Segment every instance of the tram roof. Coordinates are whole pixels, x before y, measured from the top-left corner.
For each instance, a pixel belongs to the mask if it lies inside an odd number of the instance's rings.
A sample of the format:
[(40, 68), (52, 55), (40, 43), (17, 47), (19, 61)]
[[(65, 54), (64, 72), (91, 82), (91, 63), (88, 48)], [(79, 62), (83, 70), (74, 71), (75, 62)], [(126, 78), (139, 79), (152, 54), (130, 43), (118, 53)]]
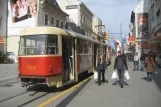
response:
[(20, 33), (21, 35), (22, 36), (29, 35), (33, 35), (37, 34), (35, 35), (40, 34), (53, 34), (58, 35), (71, 36), (76, 38), (80, 38), (81, 39), (90, 41), (98, 44), (107, 45), (107, 44), (101, 42), (88, 37), (78, 33), (65, 29), (63, 29), (55, 27), (32, 27), (28, 28), (23, 28)]
[(29, 35), (33, 35), (37, 34), (35, 35), (40, 34), (49, 34), (62, 35), (76, 37), (76, 34), (75, 36), (74, 32), (68, 30), (60, 29), (62, 28), (52, 27), (29, 27), (31, 28), (26, 28), (22, 29), (20, 33), (21, 35), (22, 36)]

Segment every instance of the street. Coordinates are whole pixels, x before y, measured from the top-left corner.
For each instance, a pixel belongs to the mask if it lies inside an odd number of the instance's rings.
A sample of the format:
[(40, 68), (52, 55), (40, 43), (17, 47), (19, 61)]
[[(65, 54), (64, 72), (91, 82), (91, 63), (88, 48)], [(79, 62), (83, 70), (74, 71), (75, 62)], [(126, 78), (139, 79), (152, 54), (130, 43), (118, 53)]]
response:
[[(111, 85), (114, 81), (110, 79), (113, 71), (113, 63), (108, 69), (108, 71), (106, 71), (106, 77), (109, 81), (109, 83), (101, 84), (103, 85), (99, 86), (94, 82), (93, 76), (88, 76), (79, 81), (77, 84), (72, 84), (72, 85), (57, 89), (53, 87), (51, 88), (46, 87), (48, 86), (43, 85), (39, 85), (33, 86), (27, 89), (26, 88), (22, 88), (21, 85), (20, 81), (15, 79), (15, 78), (10, 79), (10, 78), (4, 80), (0, 80), (0, 107), (44, 107), (83, 107), (81, 106), (88, 107), (108, 107), (106, 106), (113, 107), (160, 107), (161, 105), (161, 93), (160, 95), (161, 85), (160, 79), (161, 73), (158, 71), (161, 69), (157, 68), (155, 73), (154, 76), (154, 81), (150, 82), (146, 81), (146, 72), (137, 71), (133, 71), (132, 72), (133, 68), (132, 62), (128, 62), (129, 69), (129, 73), (131, 78), (128, 82), (127, 80), (128, 85), (125, 85), (123, 89), (120, 88), (119, 85)], [(15, 66), (13, 72), (8, 72), (9, 71), (6, 67), (8, 74), (2, 73), (5, 76), (17, 75), (16, 67)]]

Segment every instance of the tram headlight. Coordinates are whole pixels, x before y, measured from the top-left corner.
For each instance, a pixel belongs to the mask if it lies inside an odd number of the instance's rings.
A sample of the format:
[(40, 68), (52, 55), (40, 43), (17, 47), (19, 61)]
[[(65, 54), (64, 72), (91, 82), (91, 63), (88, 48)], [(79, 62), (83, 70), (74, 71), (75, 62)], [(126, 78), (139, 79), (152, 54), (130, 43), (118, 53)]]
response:
[(52, 66), (49, 66), (49, 72), (53, 73), (52, 72), (53, 70)]

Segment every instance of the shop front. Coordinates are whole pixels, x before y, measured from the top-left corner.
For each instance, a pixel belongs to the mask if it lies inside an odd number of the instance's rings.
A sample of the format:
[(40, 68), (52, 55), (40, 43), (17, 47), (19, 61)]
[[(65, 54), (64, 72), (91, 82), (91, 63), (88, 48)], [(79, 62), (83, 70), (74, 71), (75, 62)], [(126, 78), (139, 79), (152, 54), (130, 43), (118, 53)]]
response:
[(4, 49), (5, 43), (2, 37), (0, 35), (0, 56), (3, 56), (4, 54)]
[(151, 48), (153, 52), (157, 53), (161, 53), (161, 33), (158, 33), (157, 36), (153, 36), (151, 42), (150, 40), (151, 46)]

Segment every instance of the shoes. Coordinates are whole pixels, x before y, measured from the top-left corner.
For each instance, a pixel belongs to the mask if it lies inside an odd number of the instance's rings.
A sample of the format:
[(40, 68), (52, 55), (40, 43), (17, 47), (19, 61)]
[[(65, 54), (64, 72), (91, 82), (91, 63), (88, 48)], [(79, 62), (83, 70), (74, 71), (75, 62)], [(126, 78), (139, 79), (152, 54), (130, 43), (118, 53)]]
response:
[(102, 83), (98, 83), (98, 86), (102, 85), (100, 84)]
[(121, 88), (123, 88), (123, 85), (121, 85)]

